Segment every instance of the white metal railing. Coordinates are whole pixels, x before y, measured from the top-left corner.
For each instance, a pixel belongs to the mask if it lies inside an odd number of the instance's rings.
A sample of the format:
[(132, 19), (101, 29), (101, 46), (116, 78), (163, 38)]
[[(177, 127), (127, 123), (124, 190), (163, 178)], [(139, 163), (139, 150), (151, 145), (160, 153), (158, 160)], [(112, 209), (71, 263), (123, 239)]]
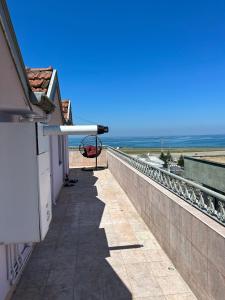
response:
[(11, 285), (15, 284), (16, 283), (24, 268), (28, 259), (31, 254), (32, 250), (32, 244), (11, 244), (6, 246), (7, 252), (6, 251), (7, 255), (8, 275), (8, 279)]
[(123, 160), (136, 169), (145, 175), (164, 187), (172, 192), (187, 202), (212, 218), (221, 224), (225, 226), (225, 196), (219, 193), (215, 192), (196, 183), (176, 175), (165, 170), (160, 168), (154, 167), (150, 164), (139, 159), (131, 156), (123, 152), (112, 147), (108, 146), (108, 150), (118, 157)]

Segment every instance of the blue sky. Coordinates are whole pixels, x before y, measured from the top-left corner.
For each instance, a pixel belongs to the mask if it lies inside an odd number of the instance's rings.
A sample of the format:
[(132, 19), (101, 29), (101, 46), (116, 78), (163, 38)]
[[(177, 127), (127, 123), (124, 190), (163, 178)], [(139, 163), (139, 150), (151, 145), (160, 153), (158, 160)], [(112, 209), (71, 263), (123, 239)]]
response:
[(160, 135), (225, 133), (225, 0), (192, 0), (186, 1), (174, 0), (106, 0), (71, 0), (59, 1), (47, 0), (43, 3), (25, 0), (18, 1), (8, 0), (11, 16), (26, 65), (33, 67), (45, 67), (51, 65), (58, 70), (62, 97), (72, 99), (74, 120), (78, 124), (100, 123), (110, 126), (110, 135)]

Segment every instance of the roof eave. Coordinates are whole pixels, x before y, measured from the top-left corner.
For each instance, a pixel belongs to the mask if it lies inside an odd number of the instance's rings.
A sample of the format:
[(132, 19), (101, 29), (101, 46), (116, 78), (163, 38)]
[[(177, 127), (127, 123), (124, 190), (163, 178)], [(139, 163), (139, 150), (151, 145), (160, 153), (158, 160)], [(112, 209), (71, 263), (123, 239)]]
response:
[(58, 85), (57, 70), (55, 69), (54, 68), (52, 74), (48, 88), (47, 95), (48, 98), (52, 101), (54, 101), (54, 97), (55, 95), (56, 89)]
[(39, 106), (46, 114), (52, 113), (55, 109), (55, 104), (50, 100), (48, 96), (46, 96), (44, 92), (35, 92), (33, 93), (33, 97), (31, 97), (31, 100), (32, 104)]
[(26, 97), (25, 100), (26, 104), (26, 106), (27, 104), (32, 111), (32, 108), (30, 102), (30, 87), (26, 73), (26, 72), (23, 60), (19, 46), (17, 40), (13, 26), (11, 20), (7, 6), (6, 2), (7, 1), (4, 0), (0, 1), (0, 24), (2, 27), (12, 58), (20, 81)]
[(72, 110), (71, 100), (69, 100), (68, 110), (67, 115), (69, 125), (73, 125)]

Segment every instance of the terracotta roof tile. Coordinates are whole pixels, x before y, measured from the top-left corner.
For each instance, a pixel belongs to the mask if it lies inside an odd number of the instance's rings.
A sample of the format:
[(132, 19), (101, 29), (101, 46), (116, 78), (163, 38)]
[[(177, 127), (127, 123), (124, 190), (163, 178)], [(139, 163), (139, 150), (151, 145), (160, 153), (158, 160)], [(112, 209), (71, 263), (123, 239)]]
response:
[(53, 69), (51, 66), (47, 68), (26, 68), (28, 78), (31, 88), (34, 92), (42, 92), (47, 93), (48, 88), (52, 74), (53, 70)]

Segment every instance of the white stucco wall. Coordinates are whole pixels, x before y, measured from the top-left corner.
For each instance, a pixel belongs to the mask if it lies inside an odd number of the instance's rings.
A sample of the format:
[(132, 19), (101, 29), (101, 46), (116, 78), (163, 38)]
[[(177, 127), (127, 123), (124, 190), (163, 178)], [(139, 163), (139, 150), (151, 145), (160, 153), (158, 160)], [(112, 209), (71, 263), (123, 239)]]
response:
[(5, 299), (6, 296), (8, 292), (10, 287), (7, 278), (7, 272), (6, 255), (6, 247), (4, 246), (0, 246), (0, 299)]
[(64, 160), (63, 165), (64, 163), (64, 174), (69, 174), (69, 158), (68, 143), (68, 136), (64, 136)]
[(52, 199), (54, 203), (56, 201), (63, 183), (63, 163), (59, 164), (59, 160), (58, 141), (58, 136), (51, 136), (50, 138), (51, 164), (51, 168), (52, 188)]
[[(59, 157), (58, 136), (54, 136), (50, 137), (50, 153), (51, 157), (52, 189), (52, 202), (56, 202), (60, 191), (63, 184), (63, 180), (66, 173), (68, 173), (69, 168), (69, 164), (67, 145), (68, 144), (67, 140), (67, 136), (61, 136), (63, 149), (62, 150), (62, 162), (63, 163), (59, 164)], [(61, 115), (60, 102), (60, 93), (57, 87), (54, 97), (53, 101), (56, 106), (55, 110), (52, 114), (49, 123), (51, 125), (63, 125), (62, 114)]]
[[(63, 179), (67, 166), (68, 168), (67, 161), (68, 157), (66, 157), (66, 150), (65, 145), (67, 145), (67, 138), (66, 136), (62, 137), (62, 153), (64, 154), (62, 157), (62, 162), (63, 163), (59, 164), (59, 159), (58, 136), (54, 136), (50, 137), (51, 148), (50, 152), (52, 171), (52, 181), (53, 201), (56, 201), (60, 191), (63, 184)], [(6, 246), (0, 246), (0, 300), (4, 300), (8, 293), (9, 293), (12, 286), (10, 284), (7, 278), (7, 269), (6, 250)], [(63, 157), (64, 159), (64, 164), (63, 161)], [(35, 136), (35, 132), (34, 130), (34, 134)]]
[[(17, 72), (5, 37), (2, 30), (2, 28), (0, 25), (0, 67), (1, 65), (0, 72), (0, 109), (30, 109), (26, 102), (25, 92), (24, 91)], [(6, 246), (2, 245), (0, 248), (0, 299), (3, 300), (7, 295), (10, 289), (10, 285), (7, 276), (7, 267), (6, 250)]]
[(56, 106), (55, 110), (54, 111), (51, 116), (49, 123), (51, 125), (57, 125), (61, 124), (62, 126), (63, 122), (60, 106), (60, 93), (57, 88), (55, 92), (55, 93), (54, 97), (53, 102)]
[[(1, 90), (0, 99), (0, 109), (15, 109), (30, 110), (30, 108), (27, 104), (26, 96), (20, 79), (9, 48), (1, 26), (0, 27), (0, 92)], [(51, 152), (50, 154), (51, 158), (52, 188), (54, 201), (56, 200), (63, 184), (63, 180), (64, 174), (68, 172), (68, 154), (65, 147), (63, 152), (62, 164), (59, 164), (58, 141), (58, 137), (50, 137), (51, 147)], [(4, 300), (10, 291), (11, 286), (8, 280), (7, 269), (6, 246), (0, 244), (0, 300)], [(53, 124), (62, 124), (62, 120), (59, 103), (60, 95), (59, 91), (56, 91), (54, 102), (57, 106), (56, 110), (53, 114), (50, 123)], [(36, 106), (31, 105), (32, 109), (42, 116), (43, 112)], [(62, 145), (67, 146), (67, 137), (62, 137)], [(24, 247), (21, 243), (21, 249)]]

